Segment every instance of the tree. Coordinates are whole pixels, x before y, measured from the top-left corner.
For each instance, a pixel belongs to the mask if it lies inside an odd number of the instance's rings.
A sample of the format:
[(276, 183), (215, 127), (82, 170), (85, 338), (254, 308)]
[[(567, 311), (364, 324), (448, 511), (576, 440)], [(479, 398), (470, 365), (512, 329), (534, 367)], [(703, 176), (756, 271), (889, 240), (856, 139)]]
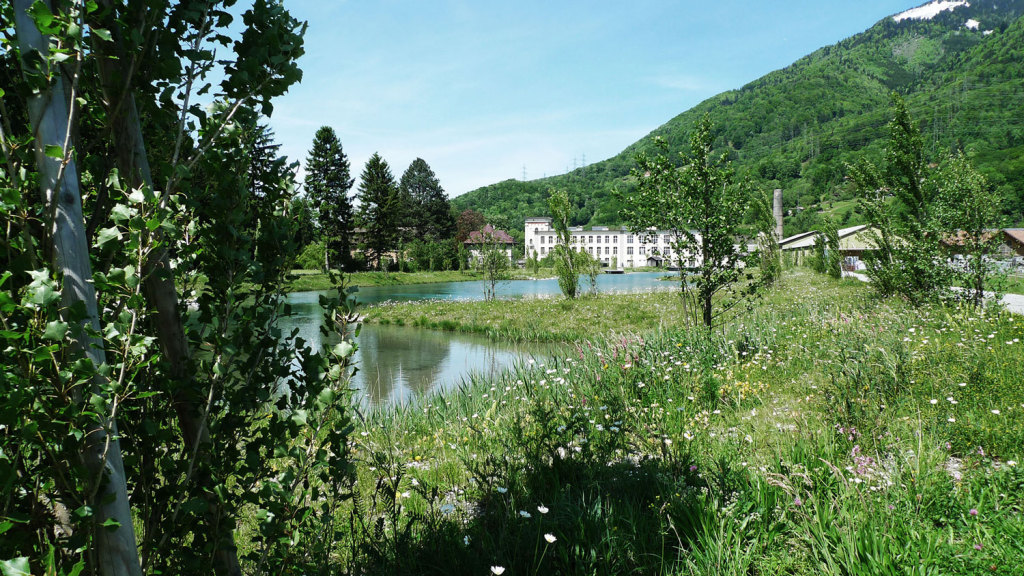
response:
[[(733, 175), (726, 152), (716, 158), (712, 152), (712, 126), (707, 114), (695, 127), (690, 139), (690, 155), (681, 155), (682, 169), (678, 167), (665, 156), (668, 144), (659, 137), (654, 143), (662, 153), (651, 159), (645, 152), (636, 156), (637, 165), (630, 173), (638, 184), (634, 194), (620, 196), (623, 206), (621, 213), (633, 234), (647, 234), (651, 228), (670, 233), (673, 251), (680, 260), (686, 255), (697, 258), (697, 266), (692, 271), (680, 265), (680, 280), (681, 292), (694, 322), (700, 321), (708, 330), (722, 320), (751, 290), (740, 285), (741, 280), (749, 279), (750, 275), (745, 269), (748, 255), (737, 238), (750, 203), (750, 196), (744, 188), (733, 184)], [(721, 297), (716, 309), (716, 296)]]
[(949, 230), (949, 243), (960, 248), (962, 264), (954, 268), (956, 277), (956, 284), (964, 288), (962, 294), (964, 299), (977, 309), (984, 303), (985, 290), (992, 290), (993, 279), (998, 278), (993, 269), (993, 257), (997, 254), (1001, 238), (1001, 231), (993, 229), (1000, 217), (1001, 207), (1000, 197), (988, 183), (983, 175), (977, 172), (961, 151), (945, 161), (940, 173), (941, 182), (937, 209)]
[(889, 136), (884, 166), (881, 170), (868, 160), (862, 159), (855, 165), (848, 165), (850, 176), (860, 194), (862, 209), (872, 229), (873, 240), (876, 247), (865, 259), (867, 275), (871, 278), (873, 287), (882, 295), (901, 295), (914, 305), (946, 296), (952, 277), (952, 270), (943, 264), (945, 259), (942, 243), (946, 230), (937, 207), (938, 180), (935, 171), (924, 158), (922, 134), (911, 119), (902, 97), (892, 94), (892, 118), (888, 124)]
[(316, 132), (306, 164), (305, 189), (310, 202), (315, 206), (321, 235), (327, 247), (324, 269), (330, 269), (331, 265), (345, 269), (351, 264), (351, 237), (354, 220), (353, 210), (348, 194), (353, 184), (353, 180), (350, 176), (350, 163), (332, 127), (323, 126)]
[(837, 227), (831, 216), (826, 213), (820, 216), (820, 229), (815, 236), (811, 256), (809, 260), (810, 267), (816, 272), (828, 275), (834, 278), (840, 278), (842, 272), (840, 246)]
[[(86, 490), (94, 495), (84, 501), (94, 508), (97, 520), (88, 527), (94, 538), (95, 563), (106, 576), (141, 574), (126, 484), (126, 478), (115, 412), (111, 405), (116, 390), (100, 371), (107, 363), (101, 332), (97, 298), (87, 244), (77, 164), (66, 140), (73, 127), (66, 104), (68, 94), (61, 73), (43, 79), (36, 70), (25, 68), (26, 78), (41, 87), (28, 101), (29, 120), (34, 133), (35, 156), (43, 202), (52, 208), (52, 270), (60, 283), (60, 319), (48, 322), (46, 334), (53, 340), (68, 338), (70, 363), (83, 362), (90, 395), (73, 388), (74, 403), (79, 406), (93, 395), (100, 401), (89, 403), (100, 408), (97, 417), (88, 421), (83, 431), (86, 441), (76, 451), (86, 469)], [(44, 59), (51, 58), (49, 42), (30, 15), (31, 1), (19, 0), (15, 6), (15, 22), (18, 46), (22, 55), (37, 54)], [(40, 281), (49, 279), (44, 271), (33, 276)], [(37, 305), (55, 302), (55, 295), (50, 301), (36, 300)], [(8, 150), (4, 145), (9, 167), (11, 163)], [(55, 510), (58, 519), (65, 514)]]
[(451, 238), (455, 231), (455, 224), (448, 199), (436, 176), (426, 161), (417, 157), (402, 175), (399, 186), (403, 194), (410, 202), (410, 217), (408, 221), (409, 228), (415, 230), (416, 235), (429, 241)]
[[(6, 260), (0, 283), (5, 346), (0, 378), (5, 417), (13, 422), (0, 437), (1, 460), (0, 495), (5, 519), (0, 558), (28, 557), (32, 573), (134, 574), (144, 572), (241, 574), (243, 561), (256, 573), (320, 572), (333, 550), (309, 544), (334, 527), (330, 512), (345, 479), (348, 421), (345, 370), (353, 346), (341, 339), (334, 349), (280, 333), (276, 320), (287, 311), (280, 288), (297, 251), (286, 172), (254, 170), (253, 119), (272, 110), (271, 100), (298, 80), (303, 28), (276, 0), (256, 0), (242, 15), (243, 25), (228, 28), (232, 18), (219, 2), (36, 2), (0, 3), (0, 18), (16, 24), (17, 47), (4, 44), (25, 67), (25, 81), (3, 87), (1, 146), (3, 155), (0, 245)], [(243, 510), (261, 510), (267, 515), (244, 553), (235, 546), (237, 520)], [(351, 321), (351, 309), (343, 297), (324, 298), (325, 328)], [(25, 157), (28, 142), (40, 150), (39, 163)], [(28, 190), (39, 183), (46, 194), (34, 202)], [(209, 93), (210, 107), (192, 102), (197, 93)], [(95, 192), (84, 199), (76, 192), (82, 182)], [(46, 126), (32, 126), (45, 108)], [(59, 293), (74, 295), (61, 305)]]
[(823, 214), (822, 219), (822, 229), (817, 241), (821, 243), (823, 247), (822, 254), (823, 272), (829, 276), (837, 279), (842, 276), (842, 261), (840, 241), (837, 228), (835, 222), (829, 214)]
[(282, 189), (281, 180), (291, 180), (294, 176), (294, 166), (289, 165), (286, 157), (279, 155), (280, 144), (276, 142), (274, 134), (271, 128), (254, 117), (245, 121), (249, 125), (245, 130), (243, 137), (247, 149), (248, 178), (252, 201), (263, 201), (279, 193)]
[(403, 207), (398, 189), (388, 164), (375, 152), (367, 162), (362, 173), (359, 186), (360, 220), (363, 230), (363, 244), (369, 261), (374, 262), (374, 267), (380, 269), (383, 254), (397, 249), (399, 236), (403, 215)]
[(579, 269), (582, 252), (573, 250), (571, 243), (571, 234), (568, 228), (571, 207), (567, 192), (563, 190), (552, 190), (548, 200), (548, 204), (552, 217), (552, 224), (556, 233), (556, 245), (552, 250), (555, 260), (555, 265), (559, 286), (564, 296), (569, 299), (574, 299), (577, 294), (580, 270)]
[(468, 239), (471, 233), (482, 229), (485, 223), (485, 217), (480, 213), (471, 209), (467, 209), (460, 214), (457, 220), (457, 230), (456, 237), (457, 241), (461, 243)]
[(586, 275), (589, 289), (589, 294), (593, 295), (597, 294), (597, 288), (598, 278), (601, 273), (601, 261), (598, 256), (593, 256), (586, 252), (581, 251), (577, 253), (579, 261), (578, 268), (582, 274)]
[[(301, 246), (305, 246), (318, 240), (317, 233), (317, 214), (309, 199), (303, 196), (295, 196), (292, 200), (290, 212), (293, 216), (296, 230), (295, 239), (296, 243)], [(320, 258), (316, 265), (316, 269), (323, 265), (324, 259)]]
[(504, 244), (500, 242), (499, 238), (489, 231), (481, 232), (481, 246), (476, 262), (476, 269), (484, 275), (485, 300), (493, 300), (496, 296), (496, 288), (499, 283), (507, 279), (509, 275), (510, 263)]
[(775, 228), (776, 224), (772, 208), (773, 198), (771, 194), (761, 194), (754, 202), (754, 229), (757, 235), (757, 245), (756, 260), (762, 282), (766, 287), (770, 287), (781, 279), (782, 269), (781, 250)]

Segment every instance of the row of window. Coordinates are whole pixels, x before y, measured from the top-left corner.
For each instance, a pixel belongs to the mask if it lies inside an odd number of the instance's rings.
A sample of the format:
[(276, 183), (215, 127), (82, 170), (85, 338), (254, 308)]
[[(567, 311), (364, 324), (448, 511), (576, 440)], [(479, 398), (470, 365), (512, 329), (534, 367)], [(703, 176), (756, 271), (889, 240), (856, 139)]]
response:
[[(596, 236), (586, 236), (586, 243), (594, 244), (596, 239), (596, 243), (602, 243), (602, 238), (604, 238), (603, 243), (618, 243), (619, 235), (605, 236), (600, 235)], [(540, 235), (540, 244), (552, 244), (556, 243), (556, 237), (552, 236), (548, 236)], [(654, 235), (641, 238), (641, 243), (657, 243), (659, 236)], [(575, 244), (580, 242), (583, 236), (571, 236), (571, 243)], [(671, 243), (671, 237), (668, 233), (663, 236), (663, 241), (666, 245)], [(634, 235), (628, 235), (625, 243), (634, 244)]]
[[(671, 256), (672, 252), (671, 248), (667, 247), (660, 252), (666, 256)], [(634, 255), (633, 247), (626, 247), (626, 255)], [(646, 247), (642, 246), (639, 249), (639, 255), (646, 255)], [(540, 247), (540, 254), (543, 256), (547, 254), (547, 247)], [(611, 247), (611, 255), (618, 255), (618, 247)], [(595, 247), (587, 247), (586, 251), (591, 254), (595, 254)], [(604, 247), (604, 254), (609, 256), (609, 247)], [(601, 255), (601, 247), (596, 247), (596, 254)], [(577, 247), (577, 251), (583, 251), (583, 247)], [(652, 250), (652, 254), (658, 253), (656, 250)]]

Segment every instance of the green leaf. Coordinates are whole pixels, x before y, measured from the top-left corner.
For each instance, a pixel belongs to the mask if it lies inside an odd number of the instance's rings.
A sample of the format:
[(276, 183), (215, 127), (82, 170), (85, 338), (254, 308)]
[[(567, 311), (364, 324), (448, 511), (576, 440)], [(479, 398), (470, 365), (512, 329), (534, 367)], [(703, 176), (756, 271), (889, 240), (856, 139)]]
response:
[(127, 206), (123, 204), (117, 204), (111, 211), (111, 215), (114, 220), (119, 222), (127, 220), (131, 218), (131, 209)]
[(128, 200), (133, 203), (143, 203), (146, 199), (146, 195), (143, 188), (136, 188), (131, 191), (128, 196)]
[(208, 509), (207, 503), (202, 499), (198, 497), (193, 497), (186, 502), (182, 507), (182, 512), (189, 514), (200, 514), (204, 512)]
[(112, 518), (108, 518), (100, 525), (108, 529), (112, 532), (121, 526), (121, 523)]
[(326, 388), (319, 394), (318, 399), (323, 405), (327, 405), (331, 404), (334, 400), (336, 395), (333, 389), (329, 388)]
[(26, 557), (21, 557), (11, 560), (0, 561), (0, 573), (4, 576), (31, 576), (30, 570), (29, 559)]
[(58, 145), (51, 144), (45, 146), (44, 151), (45, 155), (52, 158), (61, 159), (64, 157), (64, 150), (62, 146)]
[(347, 357), (353, 353), (354, 349), (353, 345), (347, 341), (342, 341), (334, 347), (333, 352), (334, 354), (343, 358)]
[(108, 228), (104, 228), (99, 231), (95, 243), (95, 247), (101, 247), (111, 240), (121, 240), (122, 236), (120, 230), (116, 227), (110, 227)]
[(27, 11), (41, 33), (47, 34), (55, 30), (54, 21), (55, 19), (53, 14), (45, 3), (40, 0), (36, 0)]
[(109, 42), (112, 41), (112, 37), (109, 31), (105, 29), (99, 28), (91, 28), (91, 33), (105, 41)]
[(60, 294), (56, 291), (56, 285), (45, 270), (29, 271), (33, 279), (28, 288), (28, 292), (27, 296), (30, 303), (42, 306), (47, 306), (60, 298)]
[(64, 322), (55, 320), (48, 323), (42, 338), (57, 341), (63, 340), (68, 330), (68, 324)]

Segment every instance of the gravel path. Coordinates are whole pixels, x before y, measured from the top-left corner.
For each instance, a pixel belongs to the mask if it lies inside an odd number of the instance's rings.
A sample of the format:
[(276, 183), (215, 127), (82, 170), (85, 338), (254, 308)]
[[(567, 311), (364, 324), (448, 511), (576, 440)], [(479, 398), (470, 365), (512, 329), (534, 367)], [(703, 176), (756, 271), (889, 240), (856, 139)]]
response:
[(1024, 295), (1014, 294), (1005, 294), (1002, 299), (1001, 302), (1008, 312), (1018, 314), (1024, 314)]
[[(1024, 315), (1024, 295), (1014, 294), (1006, 294), (1001, 298), (1001, 303), (1007, 311), (1016, 314), (1020, 314)], [(865, 282), (870, 282), (869, 278), (865, 275), (861, 273), (843, 271), (843, 277), (852, 277)]]

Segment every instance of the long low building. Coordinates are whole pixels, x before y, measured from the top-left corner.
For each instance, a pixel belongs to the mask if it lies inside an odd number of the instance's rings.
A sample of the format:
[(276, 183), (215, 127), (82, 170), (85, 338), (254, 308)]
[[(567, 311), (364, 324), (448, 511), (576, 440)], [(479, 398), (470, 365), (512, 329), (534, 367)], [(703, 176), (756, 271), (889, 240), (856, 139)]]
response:
[[(599, 260), (603, 266), (627, 268), (650, 266), (670, 266), (693, 267), (700, 265), (699, 255), (675, 254), (673, 246), (677, 239), (673, 231), (650, 230), (642, 234), (635, 234), (622, 227), (593, 226), (589, 229), (570, 227), (571, 245), (574, 250), (588, 253)], [(530, 217), (525, 220), (524, 256), (542, 259), (549, 255), (557, 242), (557, 236), (550, 217)]]

